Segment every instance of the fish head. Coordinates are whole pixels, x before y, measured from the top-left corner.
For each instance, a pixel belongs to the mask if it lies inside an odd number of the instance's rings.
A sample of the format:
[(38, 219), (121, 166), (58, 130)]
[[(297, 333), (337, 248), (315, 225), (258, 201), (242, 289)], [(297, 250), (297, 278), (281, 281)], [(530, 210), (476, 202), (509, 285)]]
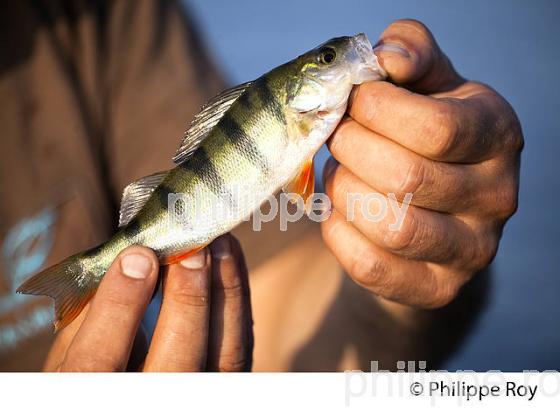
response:
[[(296, 116), (299, 129), (315, 131), (316, 145), (325, 141), (341, 119), (345, 112), (349, 96), (353, 86), (369, 81), (381, 80), (386, 78), (387, 74), (380, 65), (366, 34), (361, 33), (354, 36), (337, 37), (329, 40), (297, 58), (293, 66), (295, 70), (288, 85), (287, 99), (287, 106)], [(305, 137), (313, 133), (299, 132)]]
[(360, 33), (354, 36), (347, 36), (334, 38), (320, 45), (305, 55), (309, 59), (312, 64), (308, 65), (307, 75), (322, 83), (326, 86), (336, 84), (348, 84), (357, 85), (364, 82), (384, 79), (387, 75), (380, 65), (370, 42), (364, 33)]

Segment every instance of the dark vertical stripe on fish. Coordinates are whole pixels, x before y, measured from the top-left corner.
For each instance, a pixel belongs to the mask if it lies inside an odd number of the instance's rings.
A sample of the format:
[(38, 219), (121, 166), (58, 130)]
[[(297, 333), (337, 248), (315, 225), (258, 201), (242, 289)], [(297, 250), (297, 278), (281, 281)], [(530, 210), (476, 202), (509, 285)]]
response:
[(189, 160), (179, 165), (184, 169), (194, 173), (199, 176), (204, 184), (217, 196), (223, 199), (230, 204), (233, 210), (237, 205), (237, 203), (231, 192), (227, 188), (226, 181), (223, 179), (215, 165), (203, 146), (198, 148), (198, 149)]
[(272, 91), (268, 80), (266, 76), (259, 79), (256, 83), (255, 89), (257, 90), (258, 96), (263, 106), (264, 107), (268, 107), (273, 113), (275, 117), (283, 122), (285, 122), (284, 114), (281, 103), (277, 100), (276, 96)]
[(84, 252), (83, 256), (86, 257), (94, 257), (98, 256), (103, 248), (103, 245), (99, 245), (95, 247), (88, 250)]
[(162, 183), (156, 189), (158, 199), (162, 209), (167, 210), (168, 209), (169, 195), (173, 193), (175, 193), (169, 187)]
[(258, 167), (265, 176), (270, 174), (270, 169), (267, 163), (265, 155), (259, 150), (259, 148), (251, 137), (242, 129), (230, 112), (227, 112), (218, 124), (218, 126), (223, 135), (233, 144), (237, 151), (256, 167)]
[(252, 106), (250, 99), (252, 89), (250, 88), (244, 92), (244, 93), (235, 101), (240, 103), (247, 111), (252, 111), (255, 107)]
[(141, 231), (141, 225), (138, 219), (139, 218), (133, 218), (129, 223), (124, 229), (124, 233), (125, 235), (128, 239), (132, 239), (136, 237)]

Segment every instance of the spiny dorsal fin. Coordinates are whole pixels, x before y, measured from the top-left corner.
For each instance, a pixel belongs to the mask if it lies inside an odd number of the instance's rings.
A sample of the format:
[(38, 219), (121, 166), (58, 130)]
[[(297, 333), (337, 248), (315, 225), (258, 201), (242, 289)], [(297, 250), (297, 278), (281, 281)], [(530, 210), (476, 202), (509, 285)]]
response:
[(214, 97), (205, 104), (200, 112), (196, 114), (188, 130), (186, 131), (180, 146), (173, 158), (173, 162), (180, 164), (187, 160), (205, 138), (210, 130), (216, 125), (225, 113), (236, 100), (253, 82), (247, 82), (226, 90)]
[(119, 228), (129, 223), (132, 218), (134, 218), (147, 201), (150, 196), (156, 188), (163, 180), (167, 174), (167, 170), (144, 177), (128, 185), (123, 191), (119, 216)]

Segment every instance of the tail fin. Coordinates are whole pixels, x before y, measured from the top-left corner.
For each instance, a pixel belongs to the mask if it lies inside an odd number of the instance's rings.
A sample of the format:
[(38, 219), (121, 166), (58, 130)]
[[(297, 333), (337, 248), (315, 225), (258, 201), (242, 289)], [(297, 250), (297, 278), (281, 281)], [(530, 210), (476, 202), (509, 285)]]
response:
[(83, 252), (70, 257), (63, 261), (38, 273), (24, 282), (17, 290), (18, 293), (38, 295), (45, 295), (54, 299), (55, 315), (54, 325), (55, 333), (69, 324), (77, 317), (94, 294), (99, 283), (99, 278), (89, 272), (84, 271), (82, 261)]

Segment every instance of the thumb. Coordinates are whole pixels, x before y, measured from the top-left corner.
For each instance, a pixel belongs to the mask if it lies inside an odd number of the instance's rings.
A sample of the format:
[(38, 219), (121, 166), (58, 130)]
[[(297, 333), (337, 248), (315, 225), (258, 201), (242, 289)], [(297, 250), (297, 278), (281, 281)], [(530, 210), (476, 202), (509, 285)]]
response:
[(382, 34), (374, 50), (381, 64), (388, 74), (391, 81), (397, 84), (405, 85), (415, 91), (429, 93), (446, 91), (459, 85), (465, 81), (457, 73), (448, 59), (438, 46), (432, 34), (425, 25), (415, 20), (406, 19), (396, 21), (389, 25)]
[(63, 371), (79, 370), (84, 371), (113, 371), (126, 369), (130, 354), (139, 324), (152, 295), (158, 278), (159, 266), (157, 257), (151, 249), (135, 245), (122, 251), (113, 262), (103, 278), (87, 312), (86, 317), (68, 349), (66, 355), (59, 369)]

